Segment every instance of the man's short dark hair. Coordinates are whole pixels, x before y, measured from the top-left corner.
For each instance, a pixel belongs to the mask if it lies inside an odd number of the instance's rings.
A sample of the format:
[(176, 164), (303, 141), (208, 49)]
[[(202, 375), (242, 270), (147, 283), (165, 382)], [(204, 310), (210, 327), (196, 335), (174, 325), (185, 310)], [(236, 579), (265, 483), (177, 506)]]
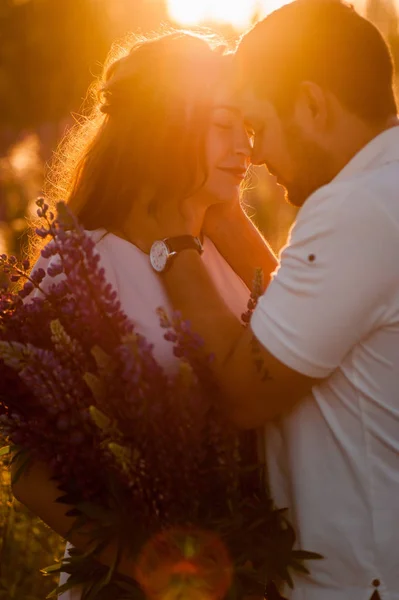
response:
[(280, 112), (288, 110), (300, 83), (304, 81), (312, 81), (332, 92), (347, 109), (366, 121), (379, 122), (395, 114), (397, 110), (393, 88), (393, 60), (387, 45), (378, 29), (369, 21), (361, 16), (349, 5), (339, 0), (296, 0), (277, 10), (260, 22), (242, 38), (237, 51), (237, 58), (242, 84), (251, 87), (258, 96), (269, 98)]

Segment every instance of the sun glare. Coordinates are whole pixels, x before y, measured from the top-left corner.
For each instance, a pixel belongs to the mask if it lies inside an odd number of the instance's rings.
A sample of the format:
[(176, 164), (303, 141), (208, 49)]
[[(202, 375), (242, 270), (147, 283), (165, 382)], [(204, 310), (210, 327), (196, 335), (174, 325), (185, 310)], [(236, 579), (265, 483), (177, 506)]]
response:
[(168, 7), (170, 18), (182, 25), (198, 25), (205, 22), (214, 22), (228, 24), (232, 25), (236, 30), (244, 30), (249, 27), (255, 16), (263, 17), (277, 8), (288, 2), (290, 0), (168, 0)]

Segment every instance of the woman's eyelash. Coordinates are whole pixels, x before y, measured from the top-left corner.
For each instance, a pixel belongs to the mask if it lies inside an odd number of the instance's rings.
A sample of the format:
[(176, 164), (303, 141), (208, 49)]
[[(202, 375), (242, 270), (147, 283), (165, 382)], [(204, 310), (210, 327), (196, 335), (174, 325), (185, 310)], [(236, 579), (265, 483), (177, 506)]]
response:
[[(225, 123), (215, 122), (214, 125), (219, 128), (225, 130), (230, 130), (234, 127), (234, 123)], [(255, 137), (256, 133), (254, 128), (250, 127), (246, 127), (246, 131), (248, 136), (253, 137)], [(258, 132), (259, 134), (259, 129)]]
[(220, 129), (226, 130), (230, 130), (232, 129), (232, 125), (218, 124), (215, 125)]

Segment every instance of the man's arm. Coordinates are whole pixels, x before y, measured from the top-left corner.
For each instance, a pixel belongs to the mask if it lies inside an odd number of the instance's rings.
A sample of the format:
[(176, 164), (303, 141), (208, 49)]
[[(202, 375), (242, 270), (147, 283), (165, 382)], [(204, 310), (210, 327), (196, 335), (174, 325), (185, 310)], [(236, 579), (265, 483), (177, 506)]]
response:
[(250, 327), (244, 328), (240, 322), (230, 311), (218, 293), (197, 251), (188, 250), (178, 255), (171, 267), (162, 277), (172, 304), (190, 321), (192, 330), (198, 332), (204, 340), (206, 350), (215, 356), (214, 366), (220, 384), (228, 399), (229, 405), (227, 409), (232, 418), (239, 427), (246, 428), (256, 427), (288, 410), (305, 394), (310, 390), (313, 380), (288, 367), (278, 360), (257, 341)]
[(278, 267), (278, 260), (269, 245), (253, 223), (247, 216), (239, 204), (231, 205), (214, 205), (207, 209), (204, 224), (203, 231), (212, 241), (218, 250), (235, 272), (244, 282), (248, 288), (252, 290), (255, 271), (261, 268), (264, 279), (264, 287), (266, 288), (270, 280), (272, 272)]

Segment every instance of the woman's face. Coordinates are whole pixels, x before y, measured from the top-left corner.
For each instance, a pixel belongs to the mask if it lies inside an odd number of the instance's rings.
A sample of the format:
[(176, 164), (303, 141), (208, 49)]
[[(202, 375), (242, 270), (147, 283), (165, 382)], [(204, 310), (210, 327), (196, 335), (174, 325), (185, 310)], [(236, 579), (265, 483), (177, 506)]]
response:
[(247, 170), (252, 147), (251, 136), (245, 127), (241, 112), (233, 105), (231, 90), (225, 85), (217, 91), (211, 117), (206, 146), (208, 169), (208, 178), (202, 190), (215, 202), (223, 202), (237, 200), (240, 190), (240, 186)]

